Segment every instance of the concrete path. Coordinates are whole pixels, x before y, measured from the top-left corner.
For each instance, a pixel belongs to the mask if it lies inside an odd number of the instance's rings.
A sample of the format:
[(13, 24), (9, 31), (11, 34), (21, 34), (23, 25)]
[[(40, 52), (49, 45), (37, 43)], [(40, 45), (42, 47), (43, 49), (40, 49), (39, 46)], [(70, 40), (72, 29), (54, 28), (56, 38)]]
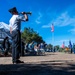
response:
[(20, 60), (24, 61), (26, 63), (22, 64), (12, 64), (12, 58), (10, 57), (0, 57), (0, 75), (75, 75), (75, 54), (61, 53), (60, 52), (52, 53), (48, 52), (50, 53), (46, 53), (45, 56), (25, 56), (20, 58)]

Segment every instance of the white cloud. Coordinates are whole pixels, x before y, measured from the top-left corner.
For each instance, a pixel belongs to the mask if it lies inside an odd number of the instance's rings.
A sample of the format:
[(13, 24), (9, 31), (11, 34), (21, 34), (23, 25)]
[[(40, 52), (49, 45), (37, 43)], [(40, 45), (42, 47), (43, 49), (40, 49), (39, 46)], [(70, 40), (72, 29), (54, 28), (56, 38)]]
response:
[(42, 13), (40, 12), (38, 13), (39, 15), (37, 19), (40, 20), (41, 16), (42, 18)]
[(70, 40), (64, 39), (62, 40), (56, 42), (68, 42)]
[(74, 14), (72, 14), (74, 8), (71, 8), (66, 11), (57, 16), (56, 14), (57, 18), (50, 20), (51, 21), (47, 24), (42, 26), (43, 28), (47, 28), (52, 24), (50, 23), (54, 23), (54, 26), (69, 26), (67, 25), (75, 26), (75, 18)]
[(50, 28), (51, 24), (50, 26), (50, 22), (49, 24), (41, 26), (43, 27), (41, 28)]
[(54, 26), (61, 26), (74, 25), (75, 23), (75, 18), (71, 18), (66, 11), (65, 13), (63, 13), (54, 20), (54, 21), (50, 21), (47, 25), (43, 25), (42, 28), (46, 28), (50, 27), (51, 23), (53, 22), (54, 24)]
[(69, 12), (64, 12), (66, 13), (63, 13), (59, 16), (58, 17), (54, 22), (55, 25), (57, 26), (61, 26), (74, 25), (75, 23), (75, 17), (71, 17), (68, 13)]
[(43, 25), (42, 28), (49, 28), (50, 26), (51, 25), (47, 26), (49, 25)]
[(38, 20), (34, 21), (38, 24), (42, 23)]
[[(54, 40), (54, 44), (53, 43), (54, 46), (57, 45), (62, 46), (63, 42), (65, 43), (65, 46), (68, 46), (69, 42), (69, 39), (63, 39), (58, 41)], [(53, 42), (49, 40), (51, 40), (51, 38), (47, 38), (46, 40), (47, 44), (52, 44)]]
[(74, 34), (75, 34), (75, 28), (71, 29), (67, 32), (70, 32)]
[(70, 39), (61, 39), (63, 40), (56, 41), (56, 45), (58, 43), (61, 47), (64, 41), (65, 46), (68, 46), (69, 42)]
[(40, 12), (38, 12), (38, 16), (35, 21), (38, 25), (39, 24), (41, 23), (42, 13)]
[(45, 25), (42, 25), (42, 28), (50, 28), (52, 24), (52, 22), (49, 23)]

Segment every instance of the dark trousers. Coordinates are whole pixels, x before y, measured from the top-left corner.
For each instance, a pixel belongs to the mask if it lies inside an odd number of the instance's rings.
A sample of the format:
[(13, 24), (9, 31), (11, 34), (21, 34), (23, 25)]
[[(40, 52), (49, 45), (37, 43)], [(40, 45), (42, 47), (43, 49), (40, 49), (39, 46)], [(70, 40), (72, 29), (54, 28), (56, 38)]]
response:
[(10, 49), (9, 41), (6, 41), (5, 44), (5, 53), (3, 54), (8, 55), (8, 53)]
[(8, 55), (9, 49), (9, 47), (5, 49), (5, 53), (3, 54)]
[(72, 47), (71, 49), (71, 54), (72, 52)]
[(21, 45), (21, 34), (19, 30), (15, 30), (17, 31), (13, 31), (12, 34), (12, 61), (15, 62), (20, 58)]

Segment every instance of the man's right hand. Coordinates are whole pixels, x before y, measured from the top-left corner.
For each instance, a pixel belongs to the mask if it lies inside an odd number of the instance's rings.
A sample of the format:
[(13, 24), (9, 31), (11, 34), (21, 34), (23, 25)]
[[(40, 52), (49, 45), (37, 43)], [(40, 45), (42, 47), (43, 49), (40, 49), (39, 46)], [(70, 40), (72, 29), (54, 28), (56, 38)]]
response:
[(25, 13), (26, 12), (22, 12), (20, 13), (24, 15)]

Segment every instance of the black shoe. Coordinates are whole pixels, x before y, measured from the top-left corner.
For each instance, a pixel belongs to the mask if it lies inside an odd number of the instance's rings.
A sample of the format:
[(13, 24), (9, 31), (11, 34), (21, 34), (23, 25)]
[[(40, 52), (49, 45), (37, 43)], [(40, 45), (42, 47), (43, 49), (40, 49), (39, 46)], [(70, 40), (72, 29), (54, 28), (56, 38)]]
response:
[(13, 61), (11, 62), (14, 64), (17, 62)]
[(25, 63), (22, 61), (18, 60), (17, 59), (16, 64), (19, 63)]
[(14, 64), (16, 62), (13, 61), (12, 63)]
[(5, 52), (4, 55), (5, 56), (9, 55)]

